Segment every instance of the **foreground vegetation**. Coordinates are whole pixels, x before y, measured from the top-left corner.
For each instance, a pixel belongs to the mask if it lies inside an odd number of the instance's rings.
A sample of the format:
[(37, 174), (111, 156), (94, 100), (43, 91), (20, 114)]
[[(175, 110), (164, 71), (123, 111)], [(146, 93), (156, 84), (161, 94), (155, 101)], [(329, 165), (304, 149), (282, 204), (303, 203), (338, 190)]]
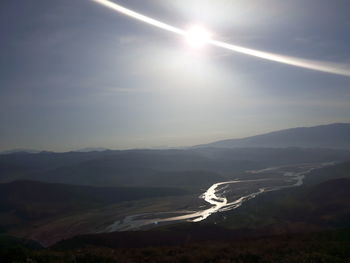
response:
[(287, 235), (282, 236), (266, 237), (233, 241), (229, 242), (220, 241), (212, 242), (201, 242), (185, 244), (180, 246), (128, 248), (112, 248), (95, 246), (61, 250), (45, 249), (29, 249), (19, 245), (0, 249), (1, 262), (8, 262), (57, 263), (76, 263), (105, 262), (140, 263), (147, 262), (162, 263), (166, 262), (197, 263), (228, 263), (261, 262), (314, 263), (323, 262), (327, 263), (350, 262), (350, 229), (345, 229), (341, 230), (309, 234)]

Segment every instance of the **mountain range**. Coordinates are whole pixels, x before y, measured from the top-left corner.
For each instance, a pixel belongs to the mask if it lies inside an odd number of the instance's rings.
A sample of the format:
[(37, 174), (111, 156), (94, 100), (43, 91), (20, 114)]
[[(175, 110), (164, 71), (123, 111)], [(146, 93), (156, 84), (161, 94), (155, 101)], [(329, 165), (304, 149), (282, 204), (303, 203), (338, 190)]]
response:
[(296, 147), (305, 148), (320, 148), (343, 149), (350, 149), (350, 123), (336, 123), (332, 124), (310, 127), (304, 127), (288, 129), (273, 132), (249, 137), (238, 139), (231, 139), (223, 140), (197, 146), (195, 147), (206, 147), (229, 148), (263, 147), (274, 148)]
[[(192, 149), (201, 148), (283, 148), (289, 147), (306, 148), (317, 148), (340, 149), (350, 149), (350, 123), (335, 123), (331, 124), (309, 127), (302, 127), (280, 130), (248, 137), (222, 140), (194, 146), (188, 148)], [(7, 154), (30, 153), (51, 153), (53, 152), (42, 151), (31, 149), (14, 149), (0, 152), (0, 155)], [(98, 152), (113, 151), (109, 149), (101, 147), (88, 147), (72, 151), (70, 153), (79, 153)], [(175, 149), (177, 148), (161, 147), (151, 147), (151, 149), (166, 150)]]

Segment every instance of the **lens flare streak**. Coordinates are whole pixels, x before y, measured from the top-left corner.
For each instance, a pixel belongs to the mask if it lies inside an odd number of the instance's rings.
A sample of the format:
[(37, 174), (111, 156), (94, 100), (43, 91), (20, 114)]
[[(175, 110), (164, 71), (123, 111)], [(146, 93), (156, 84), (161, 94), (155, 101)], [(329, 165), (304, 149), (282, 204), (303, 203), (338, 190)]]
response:
[[(256, 50), (243, 47), (219, 41), (210, 39), (208, 39), (207, 43), (220, 48), (255, 57), (280, 63), (307, 69), (329, 73), (334, 74), (346, 76), (350, 76), (350, 69), (348, 65), (341, 64), (329, 62), (292, 57)], [(114, 10), (125, 15), (161, 29), (186, 37), (188, 33), (187, 31), (162, 22), (126, 8), (120, 5), (115, 3), (108, 0), (91, 0), (104, 6)]]
[(151, 25), (180, 35), (185, 35), (186, 33), (184, 30), (177, 28), (162, 22), (146, 16), (126, 8), (120, 5), (110, 1), (106, 0), (91, 0), (98, 3), (125, 15)]
[(319, 61), (305, 59), (287, 56), (260, 51), (251, 49), (222, 42), (214, 40), (210, 41), (210, 43), (215, 46), (240, 53), (272, 61), (294, 66), (308, 69), (330, 73), (347, 76), (350, 76), (350, 69), (344, 65), (340, 65), (335, 63)]

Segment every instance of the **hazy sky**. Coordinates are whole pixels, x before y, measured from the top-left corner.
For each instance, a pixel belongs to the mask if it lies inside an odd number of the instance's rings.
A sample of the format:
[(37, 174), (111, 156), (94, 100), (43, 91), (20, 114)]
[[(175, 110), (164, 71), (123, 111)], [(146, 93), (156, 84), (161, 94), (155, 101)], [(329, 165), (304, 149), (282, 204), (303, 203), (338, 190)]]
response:
[[(90, 0), (0, 0), (0, 150), (15, 148), (30, 148), (62, 151), (87, 147), (127, 148), (163, 146), (185, 146), (228, 138), (244, 137), (278, 129), (341, 122), (350, 122), (350, 77), (338, 76), (284, 65), (238, 54), (208, 46), (200, 50), (193, 49), (180, 37), (146, 25), (105, 8)], [(221, 0), (119, 0), (117, 3), (179, 27), (187, 27), (193, 23), (205, 25), (217, 38), (235, 44), (266, 51), (317, 60), (350, 64), (350, 0)]]

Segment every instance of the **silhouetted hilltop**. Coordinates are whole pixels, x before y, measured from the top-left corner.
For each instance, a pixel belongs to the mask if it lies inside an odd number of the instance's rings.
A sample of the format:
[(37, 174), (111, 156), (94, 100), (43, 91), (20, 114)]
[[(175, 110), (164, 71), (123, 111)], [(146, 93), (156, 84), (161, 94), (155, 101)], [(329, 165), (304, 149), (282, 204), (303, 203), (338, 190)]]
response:
[(334, 124), (318, 126), (306, 128), (296, 128), (283, 130), (255, 136), (239, 139), (229, 139), (198, 146), (196, 147), (214, 147), (231, 148), (254, 147), (271, 147), (276, 148), (291, 147), (314, 148), (327, 148), (346, 149), (350, 149), (350, 123), (340, 123), (338, 124)]
[(104, 186), (135, 186), (180, 187), (191, 188), (195, 190), (202, 189), (214, 183), (227, 180), (234, 174), (238, 174), (247, 170), (258, 169), (274, 166), (311, 162), (345, 161), (350, 159), (350, 150), (326, 149), (280, 148), (209, 148), (174, 150), (139, 150), (117, 151), (89, 152), (85, 153), (77, 152), (57, 153), (19, 154), (0, 155), (0, 182), (6, 183), (16, 180), (30, 180), (79, 185)]

